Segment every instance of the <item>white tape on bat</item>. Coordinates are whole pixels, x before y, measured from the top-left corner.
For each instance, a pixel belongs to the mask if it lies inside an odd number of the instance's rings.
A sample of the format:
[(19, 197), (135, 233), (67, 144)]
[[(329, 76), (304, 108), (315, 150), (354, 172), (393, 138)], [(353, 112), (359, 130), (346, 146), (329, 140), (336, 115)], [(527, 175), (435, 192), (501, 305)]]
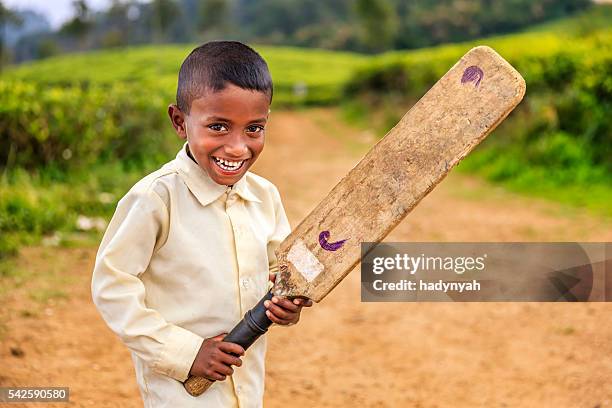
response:
[(316, 257), (306, 246), (303, 241), (298, 239), (291, 248), (288, 253), (287, 258), (294, 266), (299, 273), (309, 282), (313, 280), (324, 270), (324, 266), (319, 261)]

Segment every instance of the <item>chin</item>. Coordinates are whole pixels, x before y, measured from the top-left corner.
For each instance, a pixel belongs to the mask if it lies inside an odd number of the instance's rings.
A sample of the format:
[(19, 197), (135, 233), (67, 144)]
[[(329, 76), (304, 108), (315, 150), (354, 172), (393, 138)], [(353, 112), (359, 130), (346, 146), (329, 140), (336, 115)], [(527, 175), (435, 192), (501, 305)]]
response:
[(211, 169), (213, 174), (208, 173), (211, 177), (217, 184), (231, 186), (238, 182), (246, 173), (246, 168), (238, 174), (232, 175), (222, 175), (218, 173), (213, 169)]

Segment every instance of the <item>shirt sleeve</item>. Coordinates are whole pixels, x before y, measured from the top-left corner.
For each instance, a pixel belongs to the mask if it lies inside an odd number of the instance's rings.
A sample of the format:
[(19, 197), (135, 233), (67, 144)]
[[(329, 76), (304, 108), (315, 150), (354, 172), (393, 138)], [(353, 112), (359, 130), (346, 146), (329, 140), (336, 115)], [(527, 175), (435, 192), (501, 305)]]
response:
[(277, 273), (279, 269), (275, 252), (278, 248), (283, 240), (290, 234), (291, 230), (286, 214), (281, 201), (280, 195), (277, 189), (274, 187), (273, 191), (275, 218), (275, 228), (273, 233), (268, 241), (267, 248), (267, 252), (269, 263), (269, 269), (270, 273)]
[(145, 192), (130, 192), (119, 202), (115, 213), (105, 233), (97, 255), (91, 285), (93, 301), (108, 326), (116, 333), (129, 349), (148, 364), (158, 373), (183, 381), (188, 377), (190, 369), (202, 343), (203, 338), (185, 329), (166, 321), (159, 312), (148, 307), (145, 302), (145, 287), (139, 276), (147, 270), (151, 258), (156, 250), (163, 245), (168, 234), (169, 216), (166, 206), (158, 194), (150, 189)]

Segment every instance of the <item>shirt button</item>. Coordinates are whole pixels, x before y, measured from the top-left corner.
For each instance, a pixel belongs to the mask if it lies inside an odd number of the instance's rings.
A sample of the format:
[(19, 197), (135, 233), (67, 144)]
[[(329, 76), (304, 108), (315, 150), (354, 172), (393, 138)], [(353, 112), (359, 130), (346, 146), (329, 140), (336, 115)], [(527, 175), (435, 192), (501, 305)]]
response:
[(241, 283), (244, 288), (247, 289), (248, 289), (249, 285), (249, 280), (247, 278), (243, 278), (242, 280), (241, 278)]
[(238, 394), (242, 393), (242, 386), (238, 385), (236, 390)]

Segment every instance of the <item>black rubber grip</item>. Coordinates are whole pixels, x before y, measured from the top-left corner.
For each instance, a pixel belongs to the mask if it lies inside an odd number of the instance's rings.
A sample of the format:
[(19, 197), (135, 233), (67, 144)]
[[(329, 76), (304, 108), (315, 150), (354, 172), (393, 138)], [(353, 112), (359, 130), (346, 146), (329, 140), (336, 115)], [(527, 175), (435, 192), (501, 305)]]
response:
[(253, 308), (246, 313), (244, 317), (231, 331), (222, 341), (231, 342), (240, 345), (245, 350), (250, 346), (262, 335), (266, 332), (273, 322), (267, 317), (264, 302), (272, 298), (272, 293), (268, 292)]

